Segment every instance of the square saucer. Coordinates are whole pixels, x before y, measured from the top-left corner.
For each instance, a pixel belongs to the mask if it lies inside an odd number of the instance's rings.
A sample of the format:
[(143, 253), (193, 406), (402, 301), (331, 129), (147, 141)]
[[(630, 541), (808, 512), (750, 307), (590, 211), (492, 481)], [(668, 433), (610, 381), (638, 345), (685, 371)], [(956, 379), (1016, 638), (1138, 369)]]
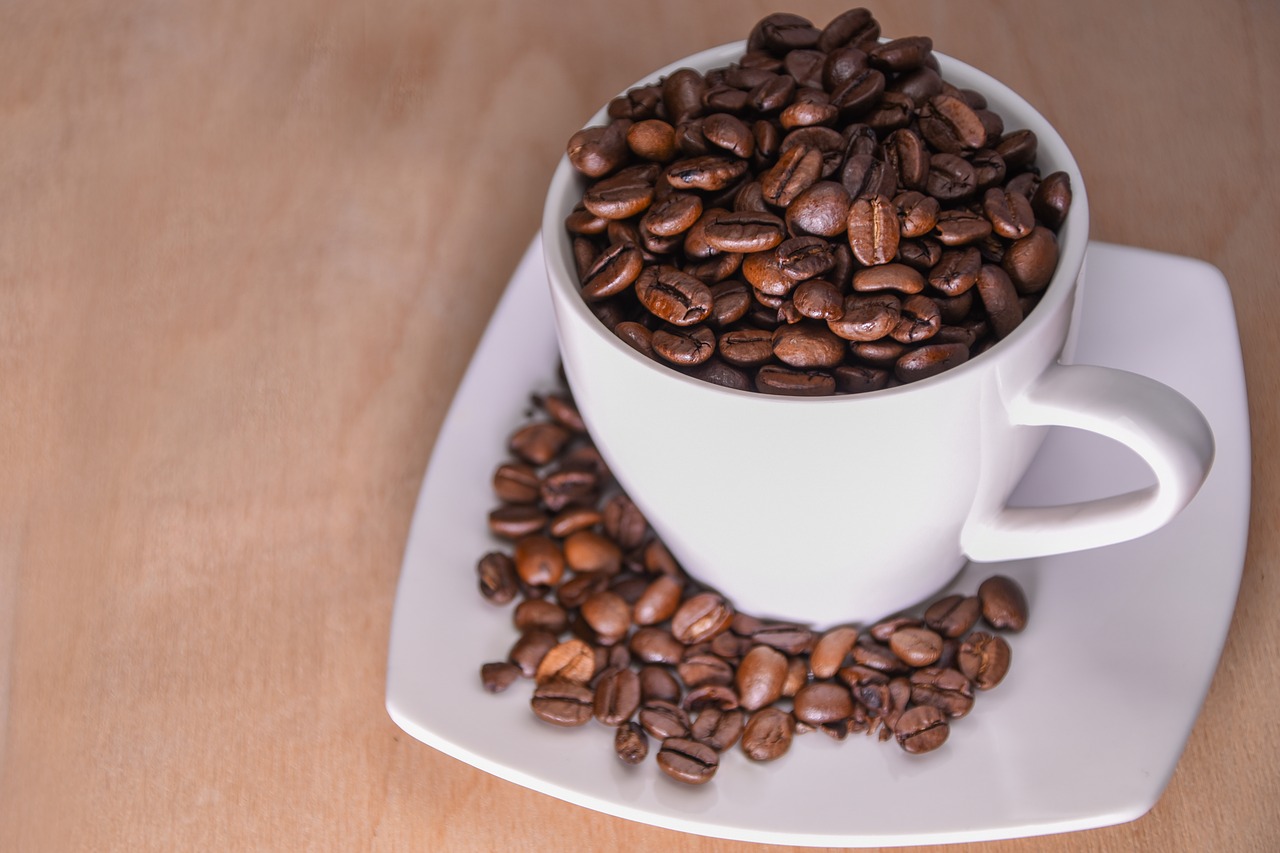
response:
[[(583, 807), (652, 825), (715, 837), (777, 844), (840, 847), (897, 846), (1000, 839), (1092, 828), (1137, 819), (1156, 803), (1174, 770), (1218, 664), (1243, 569), (1250, 501), (1250, 436), (1243, 368), (1230, 291), (1220, 271), (1198, 260), (1091, 242), (1085, 267), (1074, 361), (1120, 367), (1150, 376), (1180, 391), (1200, 407), (1213, 428), (1218, 449), (1214, 467), (1199, 495), (1173, 523), (1147, 537), (1114, 546), (1041, 559), (967, 566), (950, 588), (971, 594), (983, 578), (999, 572), (1018, 579), (1032, 603), (1029, 628), (1012, 638), (1014, 669), (997, 689), (985, 694), (937, 752), (918, 757), (868, 738), (800, 737), (784, 759), (761, 766), (730, 749), (713, 783), (694, 789), (669, 780), (651, 762), (628, 768), (614, 757), (610, 734), (593, 721), (583, 730), (559, 730), (534, 718), (520, 684), (496, 697), (481, 689), (480, 663), (504, 659), (515, 637), (508, 611), (485, 603), (476, 590), (474, 565), (482, 554), (499, 546), (486, 529), (492, 471), (505, 457), (507, 435), (523, 420), (531, 393), (555, 389), (558, 352), (540, 245), (535, 239), (516, 270), (483, 336), (435, 443), (408, 538), (391, 626), (386, 701), (392, 719), (414, 738), (489, 773)], [(1024, 506), (1081, 500), (1140, 487), (1152, 481), (1141, 461), (1098, 436), (1054, 428), (1013, 498)], [(1195, 328), (1195, 348), (1175, 330)]]

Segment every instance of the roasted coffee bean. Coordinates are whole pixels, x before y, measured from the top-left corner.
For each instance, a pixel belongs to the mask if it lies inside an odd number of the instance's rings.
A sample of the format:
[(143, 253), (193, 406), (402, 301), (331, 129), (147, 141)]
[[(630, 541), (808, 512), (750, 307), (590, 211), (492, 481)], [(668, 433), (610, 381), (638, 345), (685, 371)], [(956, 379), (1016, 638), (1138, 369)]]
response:
[(714, 306), (709, 288), (702, 282), (672, 266), (647, 267), (641, 274), (635, 284), (636, 295), (647, 310), (655, 316), (675, 326), (689, 326), (704, 320)]
[(608, 220), (623, 220), (643, 213), (654, 199), (654, 181), (657, 175), (657, 166), (632, 166), (624, 169), (591, 185), (583, 194), (583, 204), (589, 212)]
[(829, 681), (816, 681), (805, 685), (795, 694), (793, 712), (796, 720), (813, 725), (818, 725), (840, 721), (852, 716), (854, 709), (853, 699), (847, 687), (840, 683)]
[(884, 160), (880, 159), (877, 153), (860, 153), (849, 156), (841, 167), (840, 182), (853, 199), (865, 198), (869, 199), (879, 196), (892, 196), (897, 190), (897, 175)]
[(805, 371), (789, 369), (772, 365), (765, 365), (757, 371), (754, 382), (756, 390), (765, 393), (798, 396), (826, 396), (836, 393), (835, 380), (831, 374), (820, 371)]
[(906, 238), (916, 238), (924, 236), (932, 231), (936, 224), (940, 208), (937, 199), (912, 190), (894, 196), (893, 205), (898, 218), (900, 235)]
[(675, 666), (683, 657), (684, 645), (667, 630), (654, 626), (644, 626), (633, 632), (629, 640), (629, 648), (632, 654), (637, 660), (647, 663), (660, 663)]
[(684, 601), (673, 616), (671, 622), (671, 631), (676, 639), (687, 645), (708, 640), (727, 629), (733, 617), (733, 608), (721, 595), (711, 592), (704, 592), (693, 596)]
[(539, 664), (548, 651), (558, 644), (558, 637), (553, 633), (539, 627), (523, 632), (513, 645), (508, 655), (508, 661), (518, 667), (525, 678), (534, 678)]
[(711, 358), (715, 351), (715, 335), (711, 329), (703, 325), (684, 328), (669, 326), (653, 332), (652, 343), (655, 355), (672, 364), (687, 367), (699, 365)]
[(850, 246), (856, 259), (866, 266), (886, 264), (896, 256), (900, 237), (900, 230), (895, 210), (891, 202), (881, 195), (870, 198), (863, 197), (855, 199), (850, 208), (847, 231)]
[(785, 622), (781, 623), (765, 623), (750, 634), (753, 642), (767, 645), (786, 654), (793, 655), (808, 654), (811, 650), (816, 638), (811, 630), (805, 626)]
[(539, 684), (555, 679), (580, 684), (586, 684), (592, 680), (596, 671), (596, 659), (594, 650), (585, 642), (575, 637), (559, 643), (548, 650), (539, 663), (535, 672), (535, 679)]
[(977, 248), (971, 246), (945, 250), (938, 264), (931, 269), (928, 275), (928, 284), (948, 296), (957, 296), (968, 291), (976, 284), (982, 265), (982, 257)]
[(584, 620), (596, 633), (599, 642), (603, 645), (612, 645), (625, 637), (631, 624), (631, 608), (623, 598), (615, 592), (607, 590), (592, 594), (581, 605), (580, 612)]
[(1059, 171), (1046, 176), (1035, 190), (1030, 199), (1035, 216), (1047, 227), (1055, 231), (1061, 228), (1069, 211), (1072, 199), (1072, 192), (1069, 176), (1064, 172)]
[(800, 236), (788, 239), (777, 246), (774, 254), (779, 268), (784, 276), (798, 282), (814, 278), (831, 270), (835, 264), (835, 255), (832, 245), (827, 241), (817, 236)]
[[(877, 105), (863, 116), (862, 120), (879, 134), (889, 134), (897, 130), (905, 129), (914, 117), (914, 104), (909, 96), (900, 93), (885, 91)], [(890, 163), (887, 172), (896, 173), (898, 164)]]
[(596, 683), (593, 699), (593, 714), (598, 721), (608, 726), (620, 726), (629, 721), (639, 708), (641, 700), (640, 676), (633, 670), (626, 666), (606, 669)]
[(927, 193), (945, 204), (961, 201), (973, 195), (977, 188), (977, 176), (971, 163), (958, 155), (943, 153), (938, 153), (931, 156), (929, 163), (929, 170), (925, 185)]
[(904, 383), (915, 382), (938, 374), (967, 361), (969, 357), (969, 349), (967, 345), (958, 343), (929, 343), (908, 351), (901, 355), (894, 364), (894, 375)]
[(647, 756), (649, 751), (648, 736), (640, 725), (633, 720), (617, 727), (615, 734), (614, 745), (616, 755), (625, 763), (632, 766), (641, 764)]
[(710, 143), (731, 153), (736, 156), (745, 160), (751, 157), (755, 148), (755, 140), (751, 130), (741, 119), (726, 113), (716, 113), (705, 117), (703, 124), (703, 134)]
[(921, 292), (924, 287), (924, 277), (912, 267), (898, 263), (885, 263), (858, 270), (853, 277), (853, 290), (864, 293), (890, 290), (905, 294), (913, 294)]
[(1007, 134), (994, 146), (995, 150), (1003, 159), (1011, 171), (1018, 171), (1030, 165), (1035, 159), (1039, 141), (1032, 130), (1024, 129)]
[(901, 93), (909, 97), (917, 108), (942, 91), (942, 79), (938, 72), (927, 65), (911, 71), (896, 75), (888, 85), (887, 90)]
[(511, 662), (491, 662), (481, 665), (481, 680), (483, 688), (488, 692), (496, 694), (504, 691), (521, 676), (520, 668)]
[(567, 566), (577, 572), (602, 572), (610, 574), (618, 571), (621, 566), (622, 553), (620, 548), (614, 540), (590, 530), (581, 530), (573, 533), (564, 539), (563, 550)]
[(949, 725), (943, 712), (931, 706), (917, 706), (906, 711), (899, 717), (894, 728), (894, 735), (900, 747), (908, 753), (917, 754), (929, 752), (938, 748), (945, 742), (949, 734)]
[(656, 119), (645, 119), (634, 123), (628, 128), (625, 139), (628, 146), (633, 153), (644, 159), (660, 162), (668, 162), (674, 158), (677, 150), (674, 128), (668, 122)]
[(943, 639), (939, 634), (926, 628), (916, 627), (905, 627), (893, 633), (889, 638), (888, 644), (892, 652), (905, 663), (914, 667), (924, 667), (934, 664), (941, 655)]
[(662, 98), (666, 113), (670, 120), (676, 124), (696, 118), (702, 112), (702, 102), (706, 87), (705, 81), (700, 73), (690, 68), (681, 68), (668, 75), (661, 83)]
[(904, 239), (900, 241), (899, 250), (899, 261), (921, 272), (926, 272), (933, 268), (941, 259), (943, 248), (939, 242), (929, 237), (917, 239)]
[(839, 182), (823, 180), (813, 184), (797, 196), (787, 208), (785, 219), (788, 230), (794, 234), (806, 234), (824, 237), (836, 237), (846, 233), (851, 199), (847, 190)]
[(593, 467), (579, 465), (565, 464), (543, 477), (540, 488), (540, 498), (546, 509), (552, 512), (558, 512), (570, 505), (592, 503), (597, 493), (599, 484), (599, 476)]
[(763, 199), (770, 204), (784, 208), (788, 206), (807, 189), (819, 181), (823, 172), (823, 152), (816, 147), (801, 143), (781, 154), (777, 162), (759, 178)]
[(682, 576), (682, 572), (674, 557), (659, 538), (652, 538), (645, 544), (642, 558), (645, 571), (655, 575), (661, 575)]
[(900, 318), (901, 304), (898, 296), (888, 292), (866, 294), (850, 294), (844, 298), (839, 317), (828, 321), (828, 326), (835, 335), (847, 341), (877, 341), (885, 337), (897, 324)]
[(870, 64), (882, 70), (896, 72), (910, 71), (922, 67), (932, 50), (932, 40), (926, 36), (913, 36), (894, 39), (877, 45), (868, 54)]
[(647, 520), (627, 495), (620, 493), (610, 498), (603, 508), (602, 519), (605, 533), (623, 549), (628, 550), (638, 547), (644, 540), (647, 530)]
[(1020, 294), (1035, 294), (1043, 291), (1051, 279), (1058, 262), (1059, 252), (1057, 239), (1053, 232), (1042, 226), (1035, 226), (1027, 236), (1014, 242), (1005, 253), (1001, 264)]
[(568, 615), (563, 606), (549, 600), (535, 598), (522, 600), (513, 611), (513, 625), (519, 631), (523, 632), (533, 628), (541, 628), (556, 634), (562, 633), (568, 626)]
[(790, 748), (795, 731), (795, 719), (792, 715), (772, 705), (761, 709), (752, 714), (745, 726), (740, 741), (741, 750), (750, 759), (756, 761), (771, 761), (782, 757)]
[(496, 605), (503, 605), (513, 601), (519, 589), (514, 561), (503, 552), (491, 552), (484, 555), (477, 564), (477, 573), (480, 592), (487, 601)]
[(983, 198), (983, 210), (995, 233), (1004, 238), (1018, 240), (1030, 234), (1035, 222), (1035, 218), (1030, 201), (1024, 196), (1015, 192), (1009, 192), (993, 187), (987, 190)]
[(857, 7), (846, 11), (833, 18), (821, 31), (816, 44), (819, 50), (830, 52), (847, 45), (858, 46), (874, 46), (881, 32), (879, 23), (875, 19), (870, 11), (862, 7)]
[(971, 630), (981, 616), (981, 608), (979, 600), (976, 596), (967, 596), (959, 594), (953, 594), (944, 597), (930, 605), (924, 613), (925, 624), (946, 638), (955, 638), (963, 636)]
[(1018, 300), (1018, 295), (1010, 278), (1003, 268), (990, 264), (984, 264), (978, 273), (977, 290), (994, 332), (997, 338), (1004, 338), (1020, 324), (1023, 318), (1022, 310)]
[(582, 603), (594, 593), (607, 589), (609, 584), (609, 576), (599, 572), (579, 575), (563, 582), (556, 589), (556, 599), (563, 608), (575, 610), (581, 607)]
[(791, 50), (813, 48), (821, 36), (821, 31), (807, 19), (797, 14), (779, 12), (770, 14), (760, 20), (752, 29), (748, 37), (748, 50), (764, 50), (776, 56), (783, 56)]
[(680, 686), (674, 675), (664, 666), (656, 664), (642, 665), (639, 672), (642, 702), (660, 701), (678, 704), (681, 692)]
[(929, 297), (922, 294), (913, 294), (902, 300), (899, 321), (889, 333), (893, 338), (901, 343), (910, 344), (920, 343), (933, 337), (941, 327), (941, 316), (937, 304)]
[(845, 355), (845, 345), (842, 339), (828, 329), (825, 324), (812, 321), (807, 321), (777, 328), (772, 335), (772, 353), (778, 360), (792, 368), (804, 370), (831, 368), (839, 364)]
[(542, 466), (548, 464), (557, 456), (572, 437), (571, 431), (558, 424), (547, 422), (535, 422), (519, 429), (513, 434), (509, 442), (509, 449), (523, 460), (535, 466)]
[(539, 684), (535, 689), (531, 702), (531, 706), (536, 716), (548, 723), (566, 727), (582, 726), (592, 718), (593, 695), (591, 690), (583, 684), (556, 678)]
[(708, 685), (730, 685), (734, 679), (734, 670), (727, 661), (710, 652), (701, 652), (693, 654), (686, 654), (684, 658), (677, 666), (677, 673), (685, 686), (692, 689)]
[(965, 716), (971, 709), (974, 701), (972, 684), (959, 670), (934, 666), (917, 670), (911, 674), (911, 701), (918, 705), (930, 705), (937, 708), (953, 718)]
[(653, 358), (654, 354), (652, 346), (652, 331), (639, 323), (627, 321), (618, 323), (613, 329), (614, 334), (638, 352), (649, 358)]
[(855, 358), (872, 366), (887, 368), (893, 368), (898, 360), (909, 351), (908, 347), (890, 338), (886, 337), (878, 340), (866, 341), (851, 341), (850, 346), (851, 352)]
[(493, 479), (493, 487), (495, 495), (498, 499), (507, 503), (527, 504), (536, 502), (540, 492), (540, 482), (536, 469), (523, 463), (504, 463), (495, 472)]
[(736, 671), (735, 682), (741, 706), (751, 712), (771, 704), (780, 698), (788, 669), (788, 658), (780, 652), (768, 646), (756, 645), (751, 648), (743, 658)]
[(856, 664), (881, 672), (893, 674), (904, 671), (905, 667), (902, 662), (888, 647), (875, 642), (860, 641), (851, 648), (851, 656)]
[(844, 299), (839, 289), (828, 281), (821, 279), (809, 279), (799, 284), (792, 294), (792, 302), (799, 315), (815, 320), (838, 321), (844, 316)]
[(749, 367), (763, 365), (773, 358), (772, 332), (761, 329), (742, 329), (724, 333), (719, 339), (718, 350), (721, 357), (730, 364)]
[(570, 161), (577, 170), (588, 177), (600, 178), (619, 168), (626, 159), (627, 151), (626, 126), (620, 123), (612, 123), (605, 126), (588, 127), (573, 134), (567, 145), (567, 155)]
[(636, 625), (644, 626), (658, 624), (671, 618), (679, 605), (684, 585), (680, 579), (673, 576), (663, 575), (652, 581), (635, 604), (633, 610), (633, 619)]
[(844, 364), (834, 369), (833, 373), (838, 391), (842, 393), (863, 393), (886, 388), (890, 377), (888, 370), (862, 365), (854, 365)]
[(950, 247), (963, 246), (979, 242), (993, 232), (991, 222), (985, 217), (975, 212), (962, 208), (940, 211), (931, 235), (944, 245)]
[(986, 143), (987, 131), (981, 120), (970, 106), (961, 99), (945, 94), (938, 94), (929, 100), (919, 114), (919, 124), (921, 133), (928, 142), (939, 151), (952, 154), (975, 150)]
[(719, 752), (724, 752), (738, 743), (745, 726), (745, 715), (742, 710), (734, 709), (723, 710), (715, 707), (706, 707), (700, 711), (691, 724), (691, 737)]
[(702, 199), (694, 193), (673, 192), (664, 198), (653, 203), (641, 218), (640, 224), (641, 230), (660, 237), (672, 237), (683, 234), (697, 222), (703, 210)]
[(956, 653), (956, 663), (962, 673), (980, 690), (988, 690), (998, 685), (1006, 676), (1010, 666), (1012, 653), (1008, 642), (999, 636), (977, 630), (971, 634), (960, 644)]
[(983, 617), (988, 624), (997, 629), (1019, 632), (1025, 628), (1029, 610), (1026, 597), (1018, 583), (1011, 578), (1001, 575), (995, 575), (984, 581), (979, 587), (978, 591)]
[(847, 118), (858, 118), (864, 115), (878, 103), (885, 91), (886, 79), (883, 73), (876, 69), (867, 67), (854, 72), (831, 92), (831, 102), (838, 107), (841, 116)]
[(815, 678), (824, 679), (832, 678), (843, 665), (858, 637), (857, 629), (845, 626), (832, 629), (821, 635), (816, 642), (810, 655), (810, 667)]
[(682, 737), (671, 737), (663, 741), (657, 756), (658, 766), (670, 777), (684, 783), (694, 785), (705, 784), (712, 779), (719, 767), (719, 755), (714, 749), (698, 741)]
[(669, 184), (677, 190), (692, 189), (711, 191), (723, 190), (731, 185), (745, 174), (748, 166), (747, 161), (727, 156), (713, 155), (702, 155), (674, 162), (666, 172), (666, 178)]
[(773, 214), (749, 212), (728, 212), (705, 227), (705, 239), (710, 246), (719, 252), (759, 252), (775, 248), (782, 242), (785, 236), (785, 226), (784, 221)]
[(679, 706), (667, 701), (653, 700), (644, 702), (638, 713), (638, 721), (649, 735), (659, 740), (664, 740), (670, 737), (688, 737), (690, 733), (690, 723), (687, 713)]

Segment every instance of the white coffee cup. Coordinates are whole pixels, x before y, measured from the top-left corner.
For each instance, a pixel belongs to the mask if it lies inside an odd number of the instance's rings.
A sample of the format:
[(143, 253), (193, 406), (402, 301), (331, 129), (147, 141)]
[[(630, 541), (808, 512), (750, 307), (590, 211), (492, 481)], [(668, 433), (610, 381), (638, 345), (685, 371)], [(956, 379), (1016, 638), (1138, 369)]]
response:
[[(1040, 172), (1067, 171), (1075, 197), (1059, 235), (1060, 263), (1039, 304), (1009, 336), (972, 360), (925, 380), (869, 393), (825, 398), (785, 397), (727, 389), (683, 375), (639, 354), (609, 331), (581, 298), (565, 217), (581, 198), (584, 182), (564, 158), (553, 176), (545, 206), (542, 239), (565, 373), (583, 418), (613, 473), (687, 572), (754, 615), (795, 620), (819, 626), (872, 621), (920, 602), (947, 584), (967, 561), (998, 561), (1070, 552), (1134, 539), (1164, 526), (1192, 500), (1208, 473), (1214, 453), (1212, 433), (1202, 414), (1182, 395), (1146, 377), (1109, 368), (1069, 365), (1073, 311), (1088, 238), (1088, 206), (1080, 170), (1060, 135), (1032, 106), (997, 80), (953, 59), (938, 54), (944, 80), (982, 93), (1008, 129), (1029, 128), (1037, 135)], [(1154, 471), (1155, 485), (1135, 492), (1064, 506), (1011, 509), (1005, 503), (1034, 456), (1050, 424), (1079, 428), (1118, 440), (1136, 452)], [(737, 42), (701, 52), (653, 73), (650, 83), (684, 66), (704, 71), (736, 62), (745, 45)], [(608, 122), (603, 109), (588, 124)]]

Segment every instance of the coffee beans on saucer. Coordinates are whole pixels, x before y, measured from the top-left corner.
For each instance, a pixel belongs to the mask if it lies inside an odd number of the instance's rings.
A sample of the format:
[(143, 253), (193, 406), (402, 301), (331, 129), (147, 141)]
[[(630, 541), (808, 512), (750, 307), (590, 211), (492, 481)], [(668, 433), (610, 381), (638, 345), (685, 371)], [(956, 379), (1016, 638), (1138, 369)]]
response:
[(869, 10), (855, 7), (819, 28), (799, 14), (773, 13), (753, 26), (738, 62), (703, 73), (686, 67), (616, 98), (608, 106), (609, 123), (577, 131), (567, 143), (568, 160), (586, 180), (581, 201), (566, 218), (584, 298), (601, 322), (639, 352), (673, 369), (718, 385), (773, 394), (816, 396), (871, 391), (927, 378), (966, 362), (1012, 332), (1038, 301), (1058, 264), (1057, 235), (1073, 199), (1070, 180), (1064, 171), (1042, 176), (1036, 164), (1037, 138), (1029, 129), (1007, 127), (980, 92), (959, 88), (944, 79), (927, 35), (882, 40), (880, 25)]
[(1014, 579), (998, 575), (987, 579), (972, 594), (948, 593), (915, 613), (898, 615), (870, 626), (843, 625), (823, 631), (742, 613), (724, 596), (688, 575), (650, 528), (641, 512), (613, 481), (565, 390), (534, 397), (530, 419), (510, 435), (510, 458), (495, 467), (492, 484), (497, 504), (488, 517), (490, 530), (503, 545), (477, 559), (478, 592), (490, 604), (510, 610), (513, 632), (507, 658), (480, 666), (480, 686), (494, 694), (528, 681), (531, 713), (557, 728), (599, 726), (612, 733), (617, 758), (628, 765), (642, 764), (650, 755), (669, 778), (695, 786), (714, 778), (725, 753), (735, 748), (753, 762), (783, 758), (795, 738), (815, 731), (841, 741), (857, 733), (896, 743), (908, 754), (927, 753), (944, 746), (953, 724), (971, 713), (980, 694), (1001, 684), (1010, 669), (1012, 651), (1006, 636), (1027, 626), (1028, 600)]

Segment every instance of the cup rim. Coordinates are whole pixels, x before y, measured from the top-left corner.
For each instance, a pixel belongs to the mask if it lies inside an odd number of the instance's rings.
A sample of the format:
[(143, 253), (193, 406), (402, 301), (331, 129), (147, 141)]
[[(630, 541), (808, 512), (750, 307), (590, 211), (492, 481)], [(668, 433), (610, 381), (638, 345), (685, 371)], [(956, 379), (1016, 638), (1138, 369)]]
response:
[[(641, 354), (618, 337), (597, 318), (580, 295), (565, 218), (580, 197), (585, 180), (571, 165), (566, 154), (561, 155), (552, 176), (544, 202), (541, 235), (549, 287), (570, 298), (558, 300), (610, 347), (674, 383), (691, 383), (704, 394), (723, 394), (768, 405), (854, 405), (942, 388), (947, 384), (966, 381), (971, 374), (990, 369), (996, 359), (1008, 360), (1031, 344), (1038, 331), (1074, 293), (1070, 280), (1077, 280), (1083, 268), (1089, 233), (1089, 211), (1085, 185), (1076, 159), (1058, 130), (1025, 98), (990, 73), (934, 49), (943, 79), (963, 88), (975, 88), (990, 100), (1003, 104), (996, 112), (1007, 121), (1016, 110), (1016, 128), (1030, 128), (1037, 137), (1037, 164), (1041, 163), (1047, 144), (1053, 150), (1051, 171), (1066, 171), (1071, 182), (1072, 202), (1066, 219), (1057, 233), (1060, 260), (1036, 307), (1008, 336), (996, 342), (991, 348), (950, 369), (918, 381), (872, 391), (811, 397), (796, 395), (778, 395), (726, 387), (690, 376)], [(703, 72), (733, 63), (746, 49), (745, 39), (711, 47), (673, 61), (626, 87), (619, 95), (639, 86), (650, 85), (686, 66)], [(583, 128), (608, 123), (607, 102), (594, 113)], [(974, 77), (975, 83), (960, 85), (952, 77)]]

